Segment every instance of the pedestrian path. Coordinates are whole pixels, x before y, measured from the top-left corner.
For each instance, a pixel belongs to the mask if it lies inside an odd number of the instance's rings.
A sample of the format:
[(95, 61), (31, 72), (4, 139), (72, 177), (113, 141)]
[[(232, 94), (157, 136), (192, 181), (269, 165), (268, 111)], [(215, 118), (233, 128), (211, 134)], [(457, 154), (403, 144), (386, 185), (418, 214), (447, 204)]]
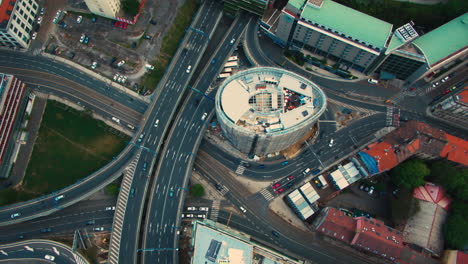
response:
[(219, 191), (222, 196), (223, 196), (227, 193), (229, 192), (229, 188), (225, 187), (227, 186), (222, 186), (222, 189), (220, 190)]
[(128, 198), (133, 180), (133, 178), (139, 158), (141, 151), (136, 156), (136, 157), (127, 167), (122, 181), (118, 200), (113, 221), (112, 232), (109, 251), (109, 263), (118, 263), (119, 257), (121, 237), (126, 207), (127, 206)]
[(268, 201), (270, 201), (274, 199), (275, 198), (273, 194), (267, 189), (262, 189), (260, 192), (264, 198)]
[(218, 200), (214, 200), (212, 205), (210, 217), (211, 220), (216, 221), (218, 220), (219, 210), (220, 205), (220, 201)]

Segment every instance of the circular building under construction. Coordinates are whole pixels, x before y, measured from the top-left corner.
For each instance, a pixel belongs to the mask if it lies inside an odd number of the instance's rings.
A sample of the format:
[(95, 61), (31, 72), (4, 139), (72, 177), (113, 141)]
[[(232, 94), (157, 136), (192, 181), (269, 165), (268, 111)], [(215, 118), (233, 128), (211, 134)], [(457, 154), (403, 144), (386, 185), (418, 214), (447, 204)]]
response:
[(239, 151), (252, 155), (262, 156), (284, 150), (301, 140), (317, 121), (326, 108), (326, 97), (323, 91), (314, 83), (294, 73), (279, 68), (265, 67), (257, 67), (240, 72), (226, 79), (221, 85), (217, 93), (215, 102), (217, 118), (225, 136)]

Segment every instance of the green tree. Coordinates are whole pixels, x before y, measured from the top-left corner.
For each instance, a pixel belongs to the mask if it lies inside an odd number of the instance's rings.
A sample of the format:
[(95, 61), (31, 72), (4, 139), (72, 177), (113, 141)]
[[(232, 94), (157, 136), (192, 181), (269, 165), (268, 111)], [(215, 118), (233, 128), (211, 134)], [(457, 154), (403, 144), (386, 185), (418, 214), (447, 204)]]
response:
[(413, 159), (400, 164), (391, 171), (392, 180), (398, 187), (410, 189), (424, 184), (424, 178), (430, 174), (430, 170), (422, 160)]
[(464, 249), (468, 244), (468, 228), (465, 227), (468, 225), (468, 204), (462, 201), (458, 201), (454, 200), (451, 205), (451, 211), (449, 216), (443, 228), (445, 239), (448, 246), (453, 249)]
[(204, 188), (201, 184), (196, 184), (191, 187), (191, 194), (195, 197), (200, 197), (204, 196), (205, 193)]
[(468, 201), (468, 169), (458, 169), (454, 167), (451, 163), (445, 160), (440, 160), (442, 161), (437, 161), (431, 164), (430, 169), (431, 169), (430, 178), (434, 182), (443, 186), (446, 191), (457, 198), (463, 200)]
[(412, 190), (408, 189), (401, 189), (399, 192), (397, 197), (395, 198), (392, 196), (390, 199), (390, 204), (392, 219), (395, 224), (405, 224), (406, 220), (416, 214), (420, 209), (419, 203), (416, 199), (412, 197)]
[(109, 185), (105, 187), (105, 191), (108, 195), (113, 196), (118, 196), (119, 190), (119, 186), (117, 184), (113, 183), (109, 184)]
[(122, 3), (122, 7), (125, 13), (129, 14), (127, 15), (135, 16), (138, 12), (138, 11), (140, 4), (138, 0), (123, 0)]

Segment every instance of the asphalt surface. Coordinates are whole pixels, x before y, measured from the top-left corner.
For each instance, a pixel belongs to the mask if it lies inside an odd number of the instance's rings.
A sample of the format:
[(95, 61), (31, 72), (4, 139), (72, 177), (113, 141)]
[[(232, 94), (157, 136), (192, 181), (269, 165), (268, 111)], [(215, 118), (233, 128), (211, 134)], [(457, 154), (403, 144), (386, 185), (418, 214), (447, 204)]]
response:
[[(205, 153), (201, 152), (198, 159), (196, 160), (195, 167), (197, 171), (212, 181), (222, 183), (229, 191), (224, 194), (225, 198), (238, 207), (241, 206), (246, 209), (246, 213), (237, 213), (241, 217), (232, 216), (229, 225), (252, 235), (253, 239), (257, 238), (269, 242), (270, 246), (286, 254), (299, 258), (308, 259), (316, 263), (341, 263), (345, 264), (350, 263), (375, 263), (374, 261), (360, 255), (353, 251), (346, 252), (340, 247), (338, 247), (325, 241), (315, 233), (311, 232), (307, 232), (297, 228), (284, 220), (268, 209), (268, 201), (259, 193), (253, 194), (244, 188), (239, 188), (238, 182), (232, 178), (226, 168)], [(226, 223), (227, 214), (221, 211), (217, 219), (222, 223)], [(279, 238), (273, 237), (271, 231), (275, 231), (281, 234)]]
[[(224, 63), (234, 50), (235, 45), (230, 42), (238, 40), (251, 17), (240, 15), (232, 25), (218, 49), (214, 52), (212, 60), (207, 64), (194, 87), (195, 92), (188, 97), (179, 115), (168, 139), (168, 143), (162, 154), (157, 173), (158, 177), (151, 192), (143, 234), (144, 234), (141, 263), (178, 263), (178, 236), (177, 231), (180, 226), (180, 219), (181, 208), (187, 189), (188, 178), (191, 174), (192, 165), (201, 139), (214, 107), (212, 98), (203, 96), (208, 90), (211, 83), (217, 76), (221, 70)], [(208, 117), (203, 118), (204, 114)]]
[[(201, 57), (222, 14), (222, 7), (212, 2), (207, 2), (199, 9), (197, 17), (192, 24), (192, 28), (187, 29), (185, 38), (164, 78), (160, 83), (161, 87), (159, 94), (155, 97), (145, 118), (145, 125), (140, 135), (143, 135), (141, 142), (136, 141), (135, 144), (143, 150), (136, 166), (131, 187), (134, 191), (134, 195), (128, 199), (120, 239), (120, 247), (117, 252), (110, 250), (110, 263), (136, 263), (139, 237), (140, 222), (146, 198), (145, 193), (151, 181), (148, 177), (151, 173), (156, 156), (163, 142), (163, 138), (171, 122), (172, 118), (190, 79)], [(168, 195), (169, 190), (167, 186), (160, 191), (164, 196)], [(178, 155), (177, 159), (186, 160), (189, 153), (186, 153), (184, 157)], [(177, 211), (176, 207), (169, 206), (173, 211)], [(158, 183), (160, 177), (165, 177), (158, 173)], [(167, 152), (166, 156), (175, 154)]]
[(111, 80), (105, 81), (97, 80), (70, 66), (59, 63), (45, 57), (32, 55), (27, 53), (15, 52), (7, 50), (0, 50), (0, 72), (9, 73), (16, 75), (26, 82), (32, 81), (33, 84), (48, 86), (58, 88), (65, 86), (72, 88), (69, 92), (75, 91), (76, 92), (80, 91), (86, 93), (94, 92), (94, 96), (101, 94), (101, 99), (107, 97), (113, 101), (121, 104), (139, 113), (144, 113), (147, 108), (147, 103), (137, 98), (131, 98), (135, 100), (130, 100), (129, 94), (124, 94), (120, 91), (110, 86)]
[[(72, 263), (85, 264), (83, 257), (71, 251), (71, 248), (63, 244), (54, 241), (44, 240), (32, 240), (28, 241), (24, 241), (3, 245), (0, 246), (0, 262), (11, 263), (28, 263), (25, 261), (32, 261), (29, 263), (55, 263), (59, 264)], [(46, 255), (54, 257), (54, 261), (45, 259)]]

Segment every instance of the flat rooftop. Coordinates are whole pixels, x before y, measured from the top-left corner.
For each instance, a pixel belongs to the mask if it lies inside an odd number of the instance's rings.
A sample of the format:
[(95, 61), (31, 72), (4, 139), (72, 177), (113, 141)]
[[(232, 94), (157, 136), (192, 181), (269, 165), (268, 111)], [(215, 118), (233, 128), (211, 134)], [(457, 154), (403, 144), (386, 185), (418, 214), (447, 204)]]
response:
[(263, 259), (263, 264), (300, 264), (295, 260), (264, 247), (251, 242), (249, 236), (245, 234), (223, 225), (206, 219), (204, 222), (194, 221), (194, 239), (192, 243), (194, 250), (191, 262), (193, 264), (216, 264), (220, 263), (241, 264), (250, 264), (258, 263), (258, 259)]
[(278, 68), (262, 67), (258, 67), (237, 73), (226, 80), (222, 85), (218, 92), (217, 99), (224, 113), (234, 124), (259, 133), (263, 132), (270, 133), (285, 130), (293, 127), (303, 122), (314, 122), (324, 111), (326, 107), (326, 97), (322, 90), (312, 82), (298, 75)]

